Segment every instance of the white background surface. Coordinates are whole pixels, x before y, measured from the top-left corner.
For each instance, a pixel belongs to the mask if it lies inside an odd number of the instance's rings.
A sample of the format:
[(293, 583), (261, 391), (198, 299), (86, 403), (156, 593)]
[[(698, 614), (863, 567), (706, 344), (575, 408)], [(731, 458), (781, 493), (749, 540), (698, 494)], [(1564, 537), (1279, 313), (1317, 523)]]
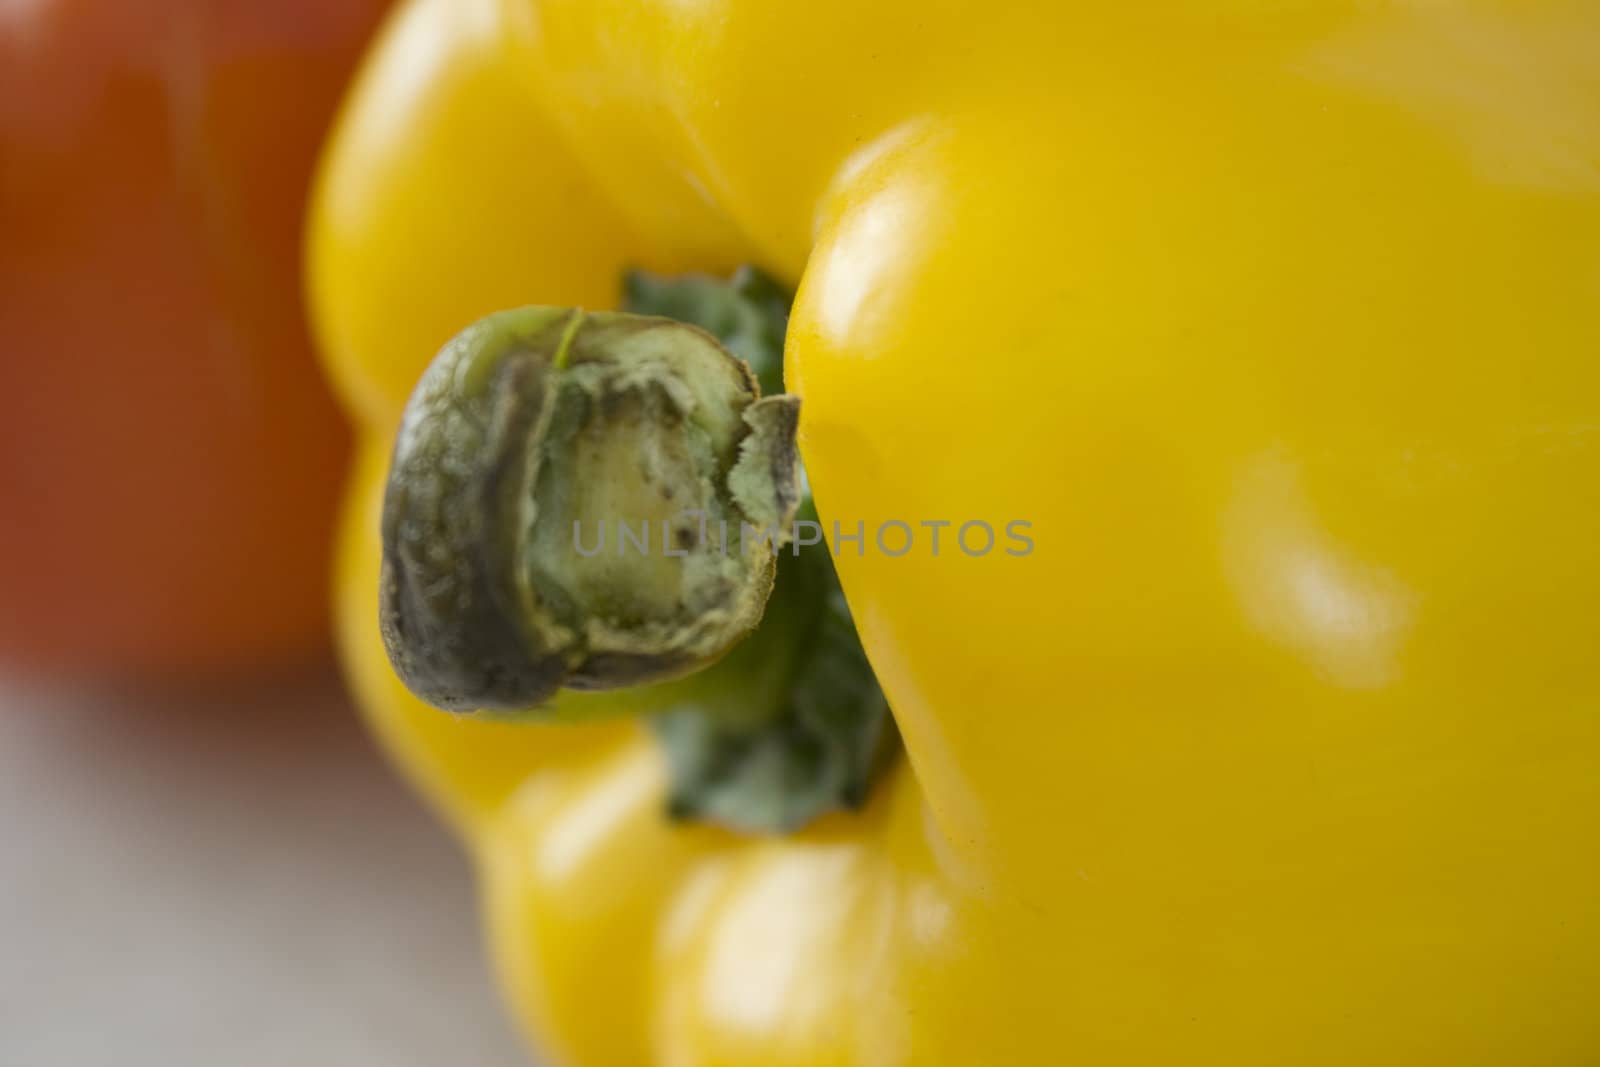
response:
[(116, 695), (0, 680), (0, 1067), (280, 1067), (285, 1063), (315, 1067), (527, 1067), (529, 1061), (499, 1009), (478, 941), (471, 883), (462, 854), (383, 764), (329, 675), (289, 681), (238, 683), (184, 696)]

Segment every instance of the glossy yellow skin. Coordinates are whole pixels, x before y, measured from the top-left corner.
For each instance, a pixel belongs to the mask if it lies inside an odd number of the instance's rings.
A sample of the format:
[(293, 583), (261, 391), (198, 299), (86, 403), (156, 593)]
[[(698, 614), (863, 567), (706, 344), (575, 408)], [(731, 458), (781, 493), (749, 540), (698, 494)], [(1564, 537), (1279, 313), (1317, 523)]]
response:
[[(366, 429), (340, 556), (343, 649), (372, 726), (471, 846), (507, 997), (554, 1063), (583, 1067), (1361, 1065), (1578, 1067), (1600, 1058), (1600, 245), (1600, 6), (1590, 3), (1187, 2), (1168, 5), (566, 0), (412, 0), (376, 50), (329, 152), (312, 225), (313, 294), (330, 372)], [(412, 383), (442, 340), (483, 312), (526, 302), (608, 305), (623, 264), (720, 270), (752, 260), (800, 284), (787, 355), (790, 388), (804, 396), (803, 450), (824, 521), (1030, 520), (1036, 551), (1022, 558), (919, 549), (898, 559), (844, 545), (841, 576), (907, 748), (864, 812), (765, 841), (662, 820), (662, 766), (636, 725), (518, 727), (454, 719), (411, 700), (390, 674), (376, 630), (377, 510), (391, 429)]]

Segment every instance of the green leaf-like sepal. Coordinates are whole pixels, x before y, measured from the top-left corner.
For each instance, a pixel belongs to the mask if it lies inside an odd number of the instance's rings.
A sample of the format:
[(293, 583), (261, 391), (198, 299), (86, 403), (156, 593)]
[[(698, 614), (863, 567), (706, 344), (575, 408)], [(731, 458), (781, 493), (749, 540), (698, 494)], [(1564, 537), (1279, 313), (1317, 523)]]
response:
[[(709, 821), (748, 832), (785, 832), (830, 811), (861, 805), (873, 778), (897, 747), (898, 736), (886, 701), (858, 638), (826, 543), (797, 544), (781, 555), (774, 592), (759, 629), (720, 663), (693, 676), (641, 694), (641, 701), (657, 712), (654, 725), (667, 757), (671, 789), (669, 809), (676, 817)], [(783, 348), (790, 298), (780, 285), (758, 271), (744, 267), (729, 281), (701, 276), (662, 279), (635, 273), (625, 280), (628, 310), (675, 317), (704, 328), (751, 365), (766, 390), (781, 390)], [(759, 501), (760, 486), (774, 484), (747, 456), (734, 472), (732, 491), (748, 511), (791, 510), (790, 501)], [(774, 410), (753, 418), (758, 424), (752, 443), (765, 431), (778, 440), (794, 440), (794, 427), (782, 421), (789, 413)], [(816, 520), (808, 495), (798, 502), (800, 519)], [(740, 469), (749, 470), (755, 490), (740, 486)], [(777, 456), (778, 448), (751, 447), (754, 455)]]

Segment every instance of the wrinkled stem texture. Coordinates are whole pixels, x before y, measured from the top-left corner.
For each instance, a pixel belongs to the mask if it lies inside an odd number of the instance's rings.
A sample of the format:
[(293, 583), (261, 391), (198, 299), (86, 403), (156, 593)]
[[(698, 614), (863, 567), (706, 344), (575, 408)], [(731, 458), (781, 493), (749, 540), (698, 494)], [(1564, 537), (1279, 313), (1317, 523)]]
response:
[(392, 664), (413, 693), (443, 710), (538, 713), (558, 691), (639, 687), (638, 711), (651, 712), (671, 770), (670, 812), (750, 830), (787, 830), (833, 808), (858, 805), (895, 737), (888, 709), (857, 637), (825, 543), (787, 546), (797, 515), (815, 519), (795, 449), (800, 400), (782, 393), (782, 349), (790, 295), (759, 272), (745, 269), (729, 280), (628, 275), (623, 313), (534, 306), (491, 315), (463, 331), (441, 351), (415, 388), (397, 438), (382, 520), (381, 629)]

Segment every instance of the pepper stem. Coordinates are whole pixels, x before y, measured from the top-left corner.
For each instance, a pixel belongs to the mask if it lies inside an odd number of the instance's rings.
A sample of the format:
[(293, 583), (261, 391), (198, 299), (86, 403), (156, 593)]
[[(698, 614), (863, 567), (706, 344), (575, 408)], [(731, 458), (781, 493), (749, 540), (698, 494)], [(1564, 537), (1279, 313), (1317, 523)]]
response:
[(396, 673), (418, 697), (441, 708), (573, 719), (571, 703), (552, 716), (541, 711), (558, 690), (638, 688), (628, 703), (651, 717), (670, 766), (670, 813), (754, 831), (790, 830), (831, 809), (860, 805), (872, 774), (893, 746), (893, 720), (855, 632), (825, 541), (798, 539), (784, 552), (797, 521), (816, 522), (794, 444), (800, 401), (781, 392), (782, 351), (790, 297), (777, 283), (746, 268), (730, 280), (627, 275), (623, 313), (533, 307), (491, 315), (449, 342), (418, 383), (398, 434), (383, 515), (382, 634)]

